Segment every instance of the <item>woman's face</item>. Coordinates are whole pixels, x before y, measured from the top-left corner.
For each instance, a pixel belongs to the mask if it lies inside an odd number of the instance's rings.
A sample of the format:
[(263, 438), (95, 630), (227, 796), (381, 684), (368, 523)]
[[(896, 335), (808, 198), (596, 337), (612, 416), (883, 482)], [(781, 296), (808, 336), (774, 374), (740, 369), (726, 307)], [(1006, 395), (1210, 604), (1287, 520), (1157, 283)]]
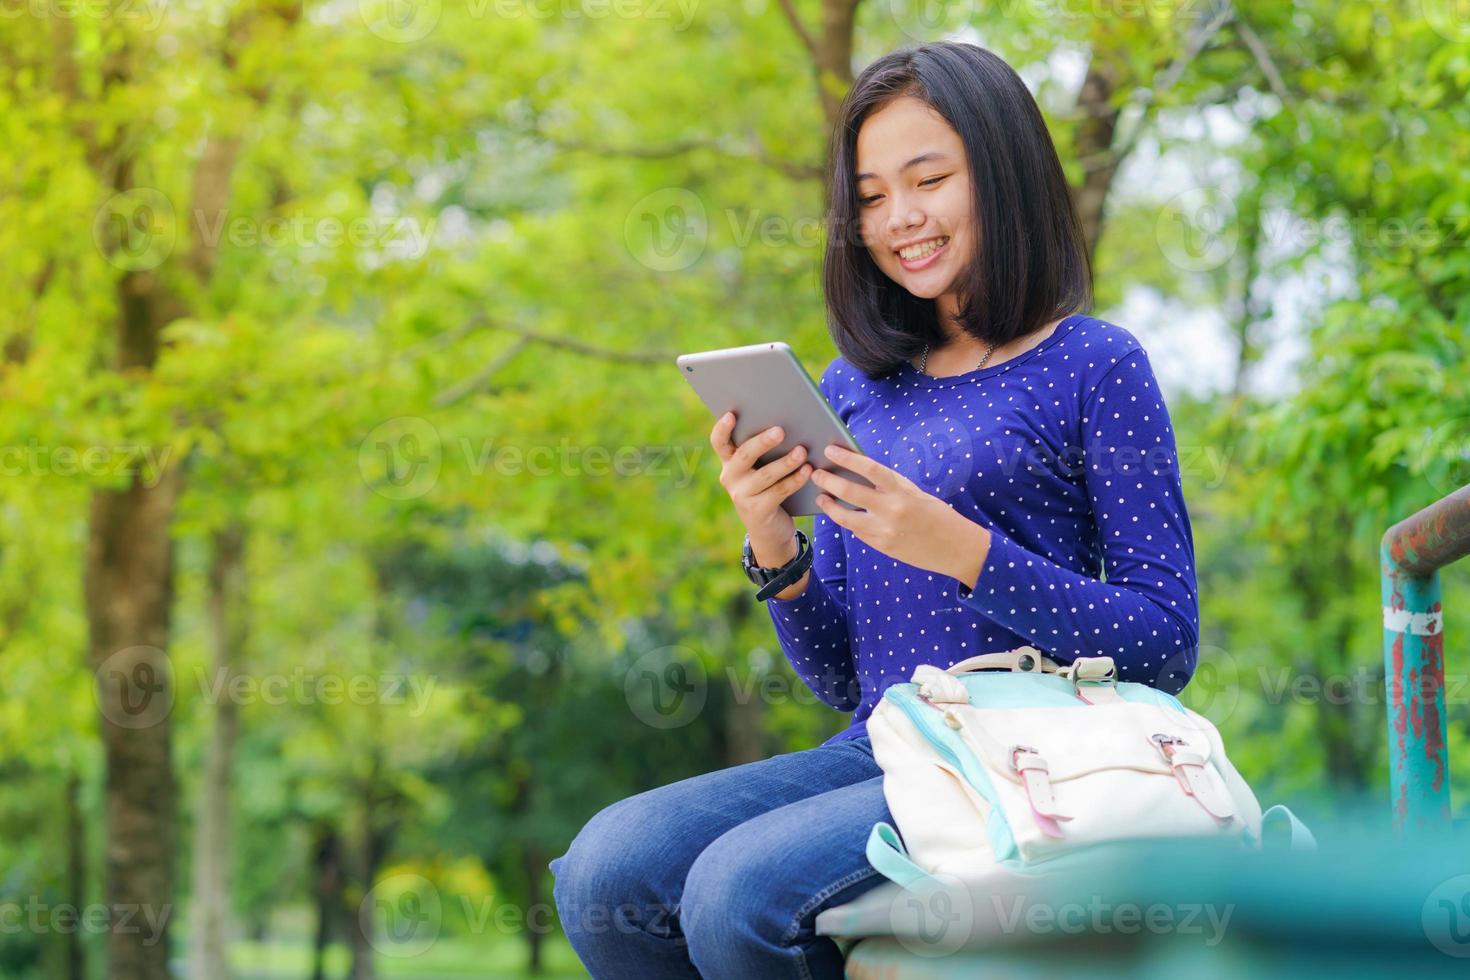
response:
[(951, 291), (958, 276), (968, 267), (975, 245), (973, 209), (968, 163), (961, 138), (938, 113), (917, 98), (906, 96), (894, 99), (864, 119), (856, 140), (856, 177), (861, 238), (879, 269), (915, 296), (932, 299)]

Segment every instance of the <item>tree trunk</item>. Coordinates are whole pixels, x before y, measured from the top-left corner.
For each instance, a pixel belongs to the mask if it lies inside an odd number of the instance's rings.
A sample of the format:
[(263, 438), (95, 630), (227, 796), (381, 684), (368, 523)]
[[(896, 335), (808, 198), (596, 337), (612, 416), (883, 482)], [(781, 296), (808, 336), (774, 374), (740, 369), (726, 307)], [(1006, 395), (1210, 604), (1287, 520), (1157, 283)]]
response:
[(851, 68), (855, 28), (856, 10), (860, 0), (823, 0), (821, 14), (821, 31), (815, 42), (814, 58), (816, 65), (820, 98), (829, 133), (835, 127), (842, 101), (854, 79)]
[[(114, 917), (106, 942), (110, 980), (166, 980), (168, 976), (168, 924), (173, 912), (176, 788), (171, 755), (171, 720), (173, 685), (167, 654), (173, 593), (173, 547), (169, 530), (182, 483), (179, 467), (167, 463), (159, 474), (135, 474), (126, 489), (94, 491), (90, 509), (89, 538), (84, 577), (90, 640), (89, 660), (95, 675), (106, 766), (104, 805), (107, 840), (105, 859), (105, 899)], [(156, 354), (158, 329), (148, 291), (130, 274), (121, 282), (117, 361), (120, 368), (151, 367)]]
[(726, 766), (732, 766), (764, 759), (766, 755), (763, 749), (762, 728), (764, 710), (760, 683), (753, 679), (748, 690), (733, 692), (728, 704), (725, 721)]
[(1081, 119), (1075, 136), (1075, 153), (1084, 163), (1083, 185), (1074, 189), (1074, 200), (1090, 256), (1095, 257), (1103, 227), (1106, 201), (1121, 160), (1112, 152), (1120, 110), (1110, 103), (1116, 87), (1117, 72), (1101, 53), (1095, 49), (1076, 103)]
[[(522, 858), (523, 870), (527, 880), (527, 910), (540, 910), (544, 904), (544, 877), (546, 873), (546, 856), (540, 847), (532, 842), (523, 847)], [(528, 947), (528, 972), (532, 975), (539, 975), (544, 971), (543, 946), (544, 936), (539, 911), (533, 911), (527, 918), (527, 927), (525, 931)]]
[(325, 980), (325, 957), (334, 927), (333, 922), (342, 908), (343, 876), (340, 839), (334, 827), (324, 827), (317, 833), (313, 864), (314, 886), (317, 910), (317, 927), (313, 945), (313, 963), (312, 980)]
[[(376, 763), (364, 793), (363, 826), (358, 865), (362, 895), (367, 896), (375, 886), (377, 872), (387, 854), (389, 833), (381, 829), (373, 795), (376, 790), (376, 776), (381, 769)], [(374, 911), (360, 907), (347, 909), (350, 919), (349, 933), (352, 944), (352, 961), (348, 980), (376, 980), (374, 952), (376, 917)]]
[[(136, 481), (127, 491), (94, 493), (86, 574), (92, 668), (96, 674), (106, 763), (105, 807), (107, 831), (105, 896), (107, 905), (118, 915), (130, 916), (131, 923), (116, 922), (108, 933), (109, 977), (113, 980), (165, 980), (168, 976), (167, 921), (173, 910), (176, 787), (171, 756), (172, 679), (167, 656), (173, 560), (170, 526), (180, 482), (173, 469), (151, 490)], [(144, 915), (163, 925), (158, 936), (136, 926)]]
[[(238, 707), (227, 694), (214, 707), (214, 719), (205, 758), (194, 843), (189, 976), (225, 980), (230, 976), (227, 959), (230, 914), (232, 837), (232, 774), (238, 726)], [(211, 678), (212, 688), (228, 693), (230, 678), (242, 652), (247, 633), (244, 563), (244, 530), (237, 522), (213, 534), (208, 594), (208, 608), (215, 676)]]
[[(745, 681), (723, 685), (727, 699), (724, 723), (725, 765), (733, 766), (765, 758), (763, 731), (764, 707), (762, 678), (756, 677), (752, 668)], [(740, 636), (755, 607), (749, 600), (748, 593), (741, 591), (732, 596), (729, 604), (724, 638), (731, 643)]]
[(1263, 302), (1255, 297), (1253, 289), (1260, 267), (1261, 230), (1259, 216), (1257, 212), (1238, 216), (1242, 237), (1239, 252), (1243, 258), (1243, 271), (1233, 325), (1238, 348), (1229, 397), (1233, 415), (1246, 393), (1251, 368), (1260, 358), (1256, 334), (1268, 313), (1268, 301)]
[[(85, 841), (85, 827), (81, 804), (81, 779), (74, 771), (68, 777), (66, 789), (66, 844), (67, 858), (66, 889), (68, 901), (80, 909), (87, 904)], [(81, 930), (71, 930), (63, 934), (63, 961), (66, 980), (86, 980), (85, 948), (82, 939)]]
[[(1329, 638), (1329, 668), (1317, 700), (1317, 727), (1323, 743), (1332, 792), (1349, 797), (1358, 796), (1368, 789), (1373, 747), (1365, 744), (1361, 715), (1364, 706), (1356, 702), (1356, 686), (1351, 669), (1352, 624), (1339, 615), (1336, 622), (1327, 632)], [(1343, 555), (1343, 562), (1334, 570), (1340, 579), (1342, 571), (1356, 567)], [(1335, 587), (1345, 590), (1352, 588), (1350, 583), (1338, 582)], [(1376, 731), (1369, 727), (1370, 734), (1377, 735)]]
[[(94, 491), (91, 502), (84, 591), (89, 627), (89, 659), (97, 686), (106, 768), (104, 805), (107, 834), (104, 897), (115, 918), (107, 938), (109, 980), (168, 980), (168, 925), (173, 913), (177, 791), (171, 756), (171, 709), (174, 695), (167, 654), (173, 593), (173, 549), (169, 530), (183, 483), (181, 468), (166, 461), (158, 474), (134, 474), (127, 488)], [(150, 373), (157, 359), (165, 326), (192, 311), (151, 271), (129, 271), (117, 280), (113, 369), (128, 377)], [(236, 164), (242, 120), (227, 116), (205, 144), (186, 213), (209, 216), (223, 213), (228, 207), (231, 174)], [(120, 126), (104, 140), (89, 126), (80, 133), (94, 171), (115, 193), (133, 190), (137, 131)], [(103, 98), (126, 89), (143, 70), (135, 62), (142, 56), (124, 31), (106, 60), (101, 83)], [(253, 23), (266, 15), (292, 25), (300, 16), (299, 5), (281, 4), (249, 9), (229, 24), (230, 45), (222, 52), (223, 67), (234, 74), (234, 50), (247, 44)], [(207, 290), (217, 243), (197, 239), (180, 261)], [(268, 90), (258, 85), (247, 90), (257, 107), (267, 99)], [(73, 61), (63, 58), (62, 75), (76, 72)], [(61, 89), (75, 99), (71, 85)]]
[[(1311, 653), (1311, 668), (1322, 685), (1317, 689), (1314, 710), (1329, 786), (1333, 792), (1351, 795), (1362, 793), (1368, 783), (1372, 752), (1358, 735), (1358, 709), (1352, 699), (1329, 696), (1329, 685), (1338, 679), (1350, 677), (1352, 628), (1341, 612), (1330, 607), (1351, 591), (1351, 571), (1359, 566), (1341, 538), (1329, 532), (1309, 535), (1301, 558), (1294, 563), (1293, 576), (1301, 596), (1304, 622), (1311, 626), (1310, 635), (1325, 638), (1325, 648)], [(1349, 526), (1351, 514), (1325, 515), (1320, 527), (1334, 529)]]

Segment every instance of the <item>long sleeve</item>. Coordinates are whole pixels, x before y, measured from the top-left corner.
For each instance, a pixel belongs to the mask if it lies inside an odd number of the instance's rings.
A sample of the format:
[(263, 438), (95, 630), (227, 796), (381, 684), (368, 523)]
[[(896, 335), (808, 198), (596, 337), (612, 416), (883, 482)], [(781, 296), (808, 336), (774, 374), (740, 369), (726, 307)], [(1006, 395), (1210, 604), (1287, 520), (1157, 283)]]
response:
[(1171, 421), (1145, 351), (1140, 347), (1120, 358), (1085, 397), (1081, 408), (1082, 460), (1086, 490), (1094, 513), (1105, 581), (1079, 574), (1025, 548), (993, 525), (988, 553), (973, 592), (957, 582), (958, 598), (1064, 664), (1080, 656), (1112, 655), (1121, 680), (1142, 682), (1176, 694), (1195, 672), (1198, 637), (1198, 603), (1191, 527), (1183, 496)]
[(847, 620), (844, 546), (838, 526), (824, 514), (814, 515), (813, 536), (814, 558), (807, 586), (798, 596), (785, 600), (773, 597), (766, 601), (782, 648), (798, 675), (823, 702), (841, 711), (853, 711), (859, 703), (855, 667), (850, 644)]
[[(847, 624), (846, 567), (845, 545), (839, 526), (823, 513), (813, 516), (812, 546), (815, 550), (806, 588), (798, 596), (784, 600), (773, 597), (765, 601), (784, 652), (800, 678), (823, 702), (840, 711), (854, 711), (861, 698)], [(829, 389), (830, 365), (818, 384), (829, 403), (834, 400)]]

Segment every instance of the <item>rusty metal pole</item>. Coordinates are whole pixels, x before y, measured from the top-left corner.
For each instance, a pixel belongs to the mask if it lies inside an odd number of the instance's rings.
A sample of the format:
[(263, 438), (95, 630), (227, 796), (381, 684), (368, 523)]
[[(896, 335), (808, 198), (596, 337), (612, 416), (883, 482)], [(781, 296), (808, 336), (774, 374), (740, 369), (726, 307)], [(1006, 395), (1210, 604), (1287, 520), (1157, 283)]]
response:
[(1466, 486), (1394, 525), (1383, 536), (1380, 547), (1391, 800), (1396, 831), (1412, 827), (1447, 827), (1451, 824), (1444, 695), (1443, 618), (1438, 570), (1470, 553), (1470, 486)]

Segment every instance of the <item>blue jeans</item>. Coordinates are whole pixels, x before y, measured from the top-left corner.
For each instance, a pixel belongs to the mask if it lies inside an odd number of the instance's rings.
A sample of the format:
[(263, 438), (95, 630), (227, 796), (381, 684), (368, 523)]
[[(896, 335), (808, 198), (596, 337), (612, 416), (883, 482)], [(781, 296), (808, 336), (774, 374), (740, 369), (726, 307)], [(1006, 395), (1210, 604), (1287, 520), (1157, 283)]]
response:
[(623, 799), (598, 812), (580, 831), (565, 854), (552, 860), (553, 894), (564, 932), (594, 979), (842, 977), (842, 956), (835, 942), (812, 931), (817, 912), (851, 900), (884, 881), (864, 855), (872, 824), (892, 820), (882, 793), (882, 779), (867, 736), (793, 752), (688, 778)]

